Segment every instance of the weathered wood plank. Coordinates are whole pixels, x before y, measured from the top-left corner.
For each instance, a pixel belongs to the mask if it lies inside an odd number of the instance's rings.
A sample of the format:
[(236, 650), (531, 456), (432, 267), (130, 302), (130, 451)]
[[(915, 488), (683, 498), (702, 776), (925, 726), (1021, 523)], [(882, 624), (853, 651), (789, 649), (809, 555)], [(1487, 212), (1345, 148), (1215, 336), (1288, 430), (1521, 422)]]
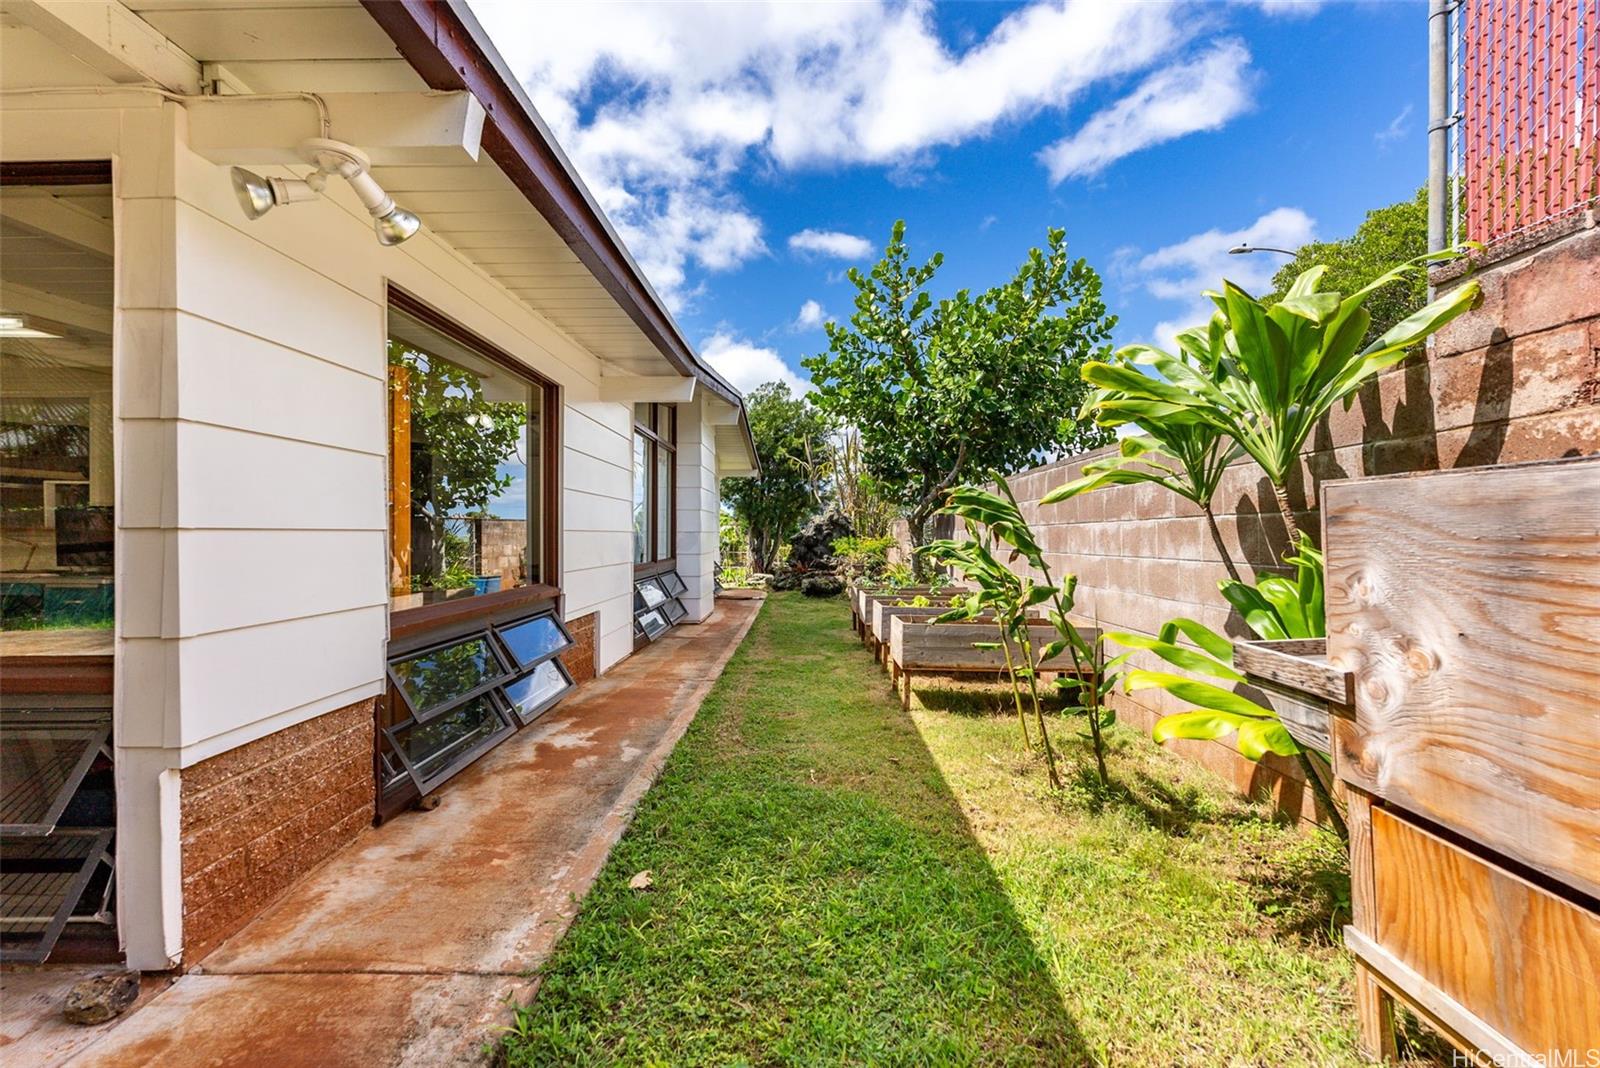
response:
[(1325, 638), (1306, 639), (1239, 641), (1234, 644), (1234, 666), (1244, 673), (1292, 690), (1300, 690), (1343, 705), (1352, 704), (1352, 681), (1350, 673), (1333, 668), (1327, 661)]
[(1324, 489), (1329, 664), (1354, 675), (1354, 724), (1337, 730), (1341, 775), (1379, 796), (1600, 897), (1600, 613), (1600, 456), (1572, 460), (1329, 483)]
[(1384, 809), (1372, 809), (1371, 818), (1375, 905), (1374, 941), (1433, 986), (1526, 1051), (1590, 1051), (1600, 1046), (1600, 914), (1552, 894)]
[(1440, 990), (1375, 941), (1352, 926), (1345, 928), (1345, 944), (1356, 956), (1361, 967), (1437, 1026), (1458, 1047), (1467, 1051), (1480, 1050), (1489, 1057), (1491, 1063), (1519, 1068), (1538, 1068), (1540, 1063), (1505, 1036), (1487, 1025), (1464, 1006)]
[[(1352, 787), (1345, 790), (1351, 889), (1351, 927), (1368, 937), (1375, 937), (1376, 910), (1372, 863), (1371, 798), (1361, 790)], [(1393, 1061), (1398, 1053), (1394, 1026), (1393, 999), (1380, 983), (1374, 971), (1358, 959), (1355, 977), (1355, 999), (1358, 1018), (1358, 1044), (1362, 1053), (1376, 1061)]]
[(1331, 752), (1332, 744), (1330, 733), (1330, 704), (1321, 698), (1298, 691), (1292, 691), (1249, 675), (1254, 690), (1245, 691), (1246, 696), (1275, 711), (1291, 736), (1302, 745), (1324, 754)]
[[(888, 621), (890, 658), (904, 672), (937, 674), (942, 671), (961, 672), (1004, 672), (1005, 658), (1002, 650), (973, 648), (973, 644), (998, 641), (997, 631), (991, 623), (959, 623), (931, 624), (896, 615)], [(1054, 626), (1045, 620), (1030, 624), (1036, 654), (1055, 637)], [(1044, 662), (1044, 670), (1065, 672), (1073, 669), (1070, 653), (1065, 652)], [(1079, 632), (1092, 639), (1093, 628), (1079, 627)]]

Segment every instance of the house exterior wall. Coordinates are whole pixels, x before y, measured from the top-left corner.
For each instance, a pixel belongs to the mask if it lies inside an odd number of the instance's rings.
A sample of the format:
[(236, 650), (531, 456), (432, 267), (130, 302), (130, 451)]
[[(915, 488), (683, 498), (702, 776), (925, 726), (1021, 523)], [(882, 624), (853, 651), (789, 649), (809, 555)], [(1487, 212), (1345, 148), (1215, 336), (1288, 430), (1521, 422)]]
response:
[[(1478, 275), (1485, 303), (1439, 331), (1425, 354), (1387, 372), (1361, 391), (1348, 413), (1337, 407), (1311, 441), (1291, 494), (1303, 529), (1319, 531), (1316, 503), (1321, 484), (1332, 479), (1538, 460), (1600, 452), (1600, 230), (1591, 229), (1516, 259), (1486, 266)], [(1216, 591), (1228, 572), (1202, 512), (1181, 498), (1153, 485), (1117, 486), (1043, 508), (1036, 503), (1046, 492), (1078, 476), (1083, 463), (1110, 449), (1036, 468), (1010, 480), (1056, 574), (1077, 573), (1077, 608), (1106, 628), (1152, 634), (1168, 619), (1183, 615), (1237, 637), (1249, 633)], [(1270, 574), (1288, 542), (1269, 487), (1254, 462), (1240, 462), (1226, 473), (1213, 503), (1222, 547), (1246, 576)], [(1172, 748), (1211, 767), (1243, 793), (1270, 792), (1284, 809), (1309, 818), (1313, 801), (1294, 762), (1271, 757), (1259, 764), (1244, 761), (1229, 741), (1175, 741)], [(1187, 707), (1162, 690), (1115, 697), (1123, 721), (1147, 731), (1161, 715)], [(1143, 666), (1177, 670), (1142, 653)]]
[(231, 191), (228, 172), (187, 149), (185, 109), (151, 94), (110, 91), (7, 99), (4, 112), (6, 160), (113, 159), (118, 260), (115, 349), (115, 416), (117, 548), (116, 712), (119, 915), (131, 967), (162, 969), (185, 955), (184, 917), (215, 935), (183, 898), (198, 859), (181, 830), (204, 817), (192, 770), (220, 756), (281, 745), (292, 733), (366, 703), (382, 690), (388, 628), (386, 359), (387, 285), (397, 285), (521, 360), (561, 387), (561, 584), (568, 619), (592, 616), (591, 670), (602, 672), (631, 652), (631, 407), (600, 396), (601, 363), (427, 230), (395, 249), (377, 245), (366, 213), (341, 182), (324, 198), (246, 221)]
[(698, 392), (694, 402), (679, 405), (677, 468), (678, 482), (676, 552), (678, 572), (688, 588), (682, 599), (690, 622), (702, 622), (714, 608), (714, 579), (719, 540), (720, 488), (715, 449), (715, 432), (708, 404), (703, 393)]

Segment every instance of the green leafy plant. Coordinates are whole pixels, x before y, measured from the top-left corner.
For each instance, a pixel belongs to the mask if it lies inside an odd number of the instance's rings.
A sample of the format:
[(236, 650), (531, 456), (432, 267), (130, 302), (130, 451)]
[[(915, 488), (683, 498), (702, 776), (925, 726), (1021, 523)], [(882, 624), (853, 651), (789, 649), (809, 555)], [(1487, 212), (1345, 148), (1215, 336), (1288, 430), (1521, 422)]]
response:
[[(963, 289), (937, 302), (928, 290), (944, 259), (939, 253), (918, 266), (911, 261), (903, 221), (894, 226), (882, 259), (867, 273), (852, 268), (847, 275), (856, 289), (855, 311), (847, 324), (827, 323), (828, 351), (803, 361), (814, 377), (816, 405), (860, 436), (859, 470), (872, 479), (872, 487), (906, 514), (913, 548), (927, 544), (929, 519), (940, 507), (948, 488), (978, 472), (1028, 467), (1046, 452), (1079, 451), (1109, 442), (1113, 436), (1101, 427), (1061, 417), (1079, 408), (1088, 390), (1079, 373), (1084, 361), (1108, 355), (1113, 317), (1107, 315), (1098, 274), (1083, 259), (1069, 259), (1064, 230), (1049, 230), (1045, 249), (1032, 249), (1011, 280), (978, 293)], [(914, 556), (919, 579), (930, 558)]]
[[(1073, 678), (1059, 684), (1066, 688), (1077, 687), (1078, 700), (1074, 708), (1087, 719), (1102, 784), (1107, 781), (1104, 730), (1109, 723), (1104, 698), (1110, 692), (1105, 681), (1123, 661), (1126, 655), (1106, 660), (1098, 629), (1088, 638), (1072, 620), (1078, 576), (1067, 573), (1059, 584), (1054, 581), (1042, 546), (1036, 539), (1007, 481), (997, 473), (994, 478), (1000, 493), (965, 485), (950, 492), (943, 511), (960, 516), (974, 534), (981, 528), (990, 539), (1010, 545), (1009, 561), (1024, 560), (1029, 574), (1017, 578), (1024, 660), (1014, 675), (1028, 681), (1041, 735), (1046, 731), (1038, 696), (1037, 676), (1042, 664), (1066, 652), (1074, 663)], [(1048, 605), (1047, 616), (1058, 636), (1034, 655), (1027, 623), (1028, 610), (1037, 605)], [(1060, 784), (1047, 734), (1044, 738), (1052, 785)], [(995, 560), (995, 565), (1009, 575), (1011, 569)]]
[(1296, 567), (1296, 577), (1270, 576), (1261, 579), (1253, 586), (1240, 581), (1222, 581), (1218, 586), (1225, 599), (1240, 613), (1247, 625), (1260, 639), (1269, 640), (1320, 638), (1326, 635), (1324, 600), (1323, 555), (1303, 538), (1297, 551), (1284, 559)]
[(1095, 421), (1107, 426), (1137, 421), (1141, 426), (1195, 424), (1207, 426), (1232, 440), (1260, 465), (1271, 485), (1294, 546), (1302, 540), (1286, 490), (1306, 439), (1335, 403), (1349, 404), (1352, 394), (1373, 376), (1404, 359), (1409, 349), (1482, 300), (1477, 281), (1469, 281), (1406, 317), (1363, 347), (1372, 317), (1363, 305), (1376, 292), (1425, 270), (1429, 262), (1458, 255), (1451, 251), (1419, 257), (1390, 269), (1348, 295), (1320, 289), (1326, 267), (1316, 266), (1296, 277), (1281, 301), (1267, 305), (1226, 280), (1221, 291), (1206, 294), (1219, 308), (1204, 331), (1187, 331), (1181, 343), (1186, 359), (1147, 345), (1125, 346), (1113, 360), (1085, 363), (1082, 376), (1105, 393), (1094, 404)]
[[(1058, 487), (1042, 497), (1041, 504), (1052, 504), (1108, 486), (1141, 483), (1155, 483), (1201, 507), (1213, 538), (1231, 575), (1238, 576), (1234, 564), (1224, 548), (1211, 503), (1227, 466), (1243, 454), (1243, 449), (1212, 423), (1183, 418), (1168, 419), (1145, 417), (1138, 421), (1144, 435), (1122, 438), (1117, 455), (1085, 463), (1079, 478)], [(1198, 374), (1219, 385), (1228, 371), (1203, 330), (1187, 330), (1178, 335), (1179, 353), (1174, 358), (1187, 364)], [(1128, 399), (1124, 391), (1102, 388), (1090, 396), (1079, 415), (1080, 419), (1096, 418), (1113, 401)]]
[(994, 619), (999, 641), (974, 643), (975, 648), (999, 648), (1002, 652), (1024, 749), (1033, 750), (1023, 700), (1025, 687), (1036, 720), (1051, 786), (1059, 789), (1061, 781), (1044, 716), (1037, 681), (1031, 631), (1028, 624), (1029, 608), (1049, 598), (1051, 591), (1033, 585), (1032, 580), (1018, 575), (993, 555), (994, 532), (983, 533), (971, 519), (966, 520), (967, 540), (937, 539), (922, 549), (935, 562), (954, 568), (975, 585), (975, 591), (953, 598), (951, 610), (936, 618), (935, 623), (973, 620), (987, 614)]
[(839, 573), (851, 582), (875, 582), (881, 580), (889, 569), (888, 553), (895, 543), (893, 537), (867, 537), (847, 536), (836, 539), (833, 544), (833, 553)]

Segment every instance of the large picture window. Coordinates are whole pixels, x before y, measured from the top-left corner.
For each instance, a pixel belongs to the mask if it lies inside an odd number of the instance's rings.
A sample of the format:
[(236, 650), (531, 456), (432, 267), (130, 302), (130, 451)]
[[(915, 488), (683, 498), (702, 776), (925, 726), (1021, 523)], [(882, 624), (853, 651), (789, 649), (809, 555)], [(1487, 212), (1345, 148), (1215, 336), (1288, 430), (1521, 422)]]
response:
[(4, 655), (109, 655), (112, 651), (114, 500), (112, 377), (113, 232), (111, 190), (105, 185), (6, 185), (3, 195), (8, 209), (0, 225), (0, 623)]
[(390, 309), (388, 350), (391, 442), (389, 499), (391, 512), (391, 597), (395, 609), (411, 608), (551, 582), (551, 517), (546, 514), (547, 489), (552, 478), (551, 420), (555, 405), (555, 389), (421, 308), (398, 302)]
[(633, 536), (635, 565), (642, 566), (673, 559), (674, 555), (675, 527), (674, 516), (677, 416), (675, 406), (661, 404), (636, 404), (635, 408), (633, 446)]

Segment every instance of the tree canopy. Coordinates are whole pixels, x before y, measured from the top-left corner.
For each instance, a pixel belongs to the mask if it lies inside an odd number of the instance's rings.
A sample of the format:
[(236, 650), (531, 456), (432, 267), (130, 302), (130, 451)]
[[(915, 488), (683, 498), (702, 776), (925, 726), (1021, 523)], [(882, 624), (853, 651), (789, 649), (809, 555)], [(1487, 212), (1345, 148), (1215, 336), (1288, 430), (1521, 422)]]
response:
[(762, 472), (757, 477), (724, 479), (723, 496), (737, 518), (748, 526), (753, 565), (757, 571), (770, 571), (778, 549), (819, 505), (828, 447), (826, 418), (804, 397), (795, 397), (785, 383), (773, 382), (758, 387), (746, 396), (747, 413)]
[(1090, 449), (1113, 439), (1113, 432), (1075, 418), (1089, 390), (1078, 373), (1083, 362), (1107, 357), (1114, 318), (1106, 314), (1099, 275), (1083, 259), (1069, 260), (1064, 230), (1050, 229), (1045, 250), (1033, 249), (1010, 281), (976, 294), (966, 288), (936, 302), (928, 288), (944, 260), (939, 252), (920, 265), (912, 264), (903, 220), (895, 224), (883, 258), (867, 274), (853, 268), (847, 275), (858, 291), (849, 325), (827, 324), (829, 350), (804, 361), (817, 388), (815, 402), (822, 411), (859, 431), (864, 468), (907, 515), (914, 545), (925, 544), (927, 523), (949, 488), (962, 481), (1030, 466), (1052, 452)]
[[(1358, 291), (1397, 264), (1413, 260), (1427, 252), (1427, 187), (1421, 187), (1413, 198), (1369, 211), (1354, 233), (1343, 239), (1302, 245), (1293, 260), (1284, 265), (1273, 277), (1274, 292), (1263, 299), (1272, 304), (1282, 300), (1297, 277), (1319, 264), (1327, 267), (1321, 283), (1325, 289), (1346, 293)], [(1371, 295), (1364, 306), (1373, 319), (1360, 345), (1366, 346), (1427, 303), (1427, 273), (1418, 272)]]

